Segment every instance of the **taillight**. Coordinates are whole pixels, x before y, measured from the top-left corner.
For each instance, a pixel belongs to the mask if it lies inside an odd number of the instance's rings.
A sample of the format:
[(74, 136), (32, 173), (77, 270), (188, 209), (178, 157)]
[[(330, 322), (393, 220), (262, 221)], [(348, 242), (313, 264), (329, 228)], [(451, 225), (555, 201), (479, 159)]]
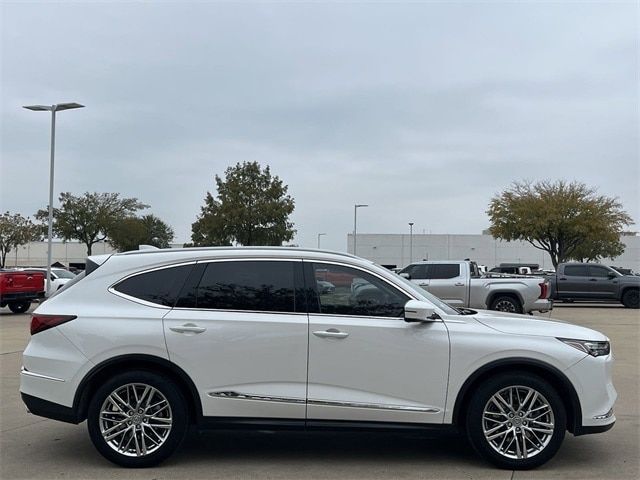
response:
[(546, 299), (548, 295), (548, 290), (549, 284), (545, 281), (546, 282), (539, 283), (540, 288), (540, 292), (539, 299)]
[(77, 316), (73, 315), (37, 315), (32, 315), (30, 330), (31, 335), (41, 332), (50, 328), (55, 327), (62, 324), (77, 318)]

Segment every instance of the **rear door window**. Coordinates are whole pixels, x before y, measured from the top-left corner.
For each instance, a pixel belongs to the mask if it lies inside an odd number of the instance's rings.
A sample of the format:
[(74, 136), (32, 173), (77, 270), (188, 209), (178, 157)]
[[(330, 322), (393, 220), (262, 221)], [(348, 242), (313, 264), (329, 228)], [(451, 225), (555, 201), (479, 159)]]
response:
[(598, 266), (589, 266), (589, 268), (590, 276), (595, 277), (600, 277), (607, 278), (611, 272), (611, 271), (604, 267)]
[(588, 276), (588, 269), (586, 265), (568, 265), (564, 267), (564, 274), (567, 276)]
[(193, 264), (159, 269), (141, 273), (127, 278), (123, 280), (113, 287), (116, 291), (128, 296), (141, 300), (160, 305), (169, 307), (173, 307), (176, 301), (179, 292), (187, 277), (193, 268)]
[(432, 279), (448, 279), (455, 278), (460, 276), (460, 264), (430, 264), (428, 266), (427, 277), (425, 278)]
[(208, 263), (200, 280), (195, 290), (195, 305), (191, 295), (191, 300), (183, 294), (178, 306), (191, 308), (271, 312), (296, 312), (295, 277), (296, 262), (288, 261), (225, 261)]

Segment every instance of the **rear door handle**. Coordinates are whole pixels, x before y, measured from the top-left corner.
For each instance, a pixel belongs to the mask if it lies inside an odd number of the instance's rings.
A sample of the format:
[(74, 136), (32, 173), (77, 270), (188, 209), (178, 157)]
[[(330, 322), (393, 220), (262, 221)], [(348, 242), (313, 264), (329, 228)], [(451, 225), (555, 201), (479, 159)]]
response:
[(464, 286), (466, 285), (462, 282), (457, 282), (453, 285), (458, 286)]
[(198, 326), (192, 323), (188, 323), (182, 325), (173, 327), (169, 327), (170, 330), (177, 333), (196, 334), (202, 333), (206, 331), (206, 328)]
[(341, 339), (345, 338), (349, 336), (349, 333), (345, 332), (342, 332), (334, 328), (331, 328), (324, 331), (314, 331), (313, 334), (318, 337), (325, 338), (336, 338)]
[(592, 278), (588, 281), (595, 282), (598, 280), (594, 278)]

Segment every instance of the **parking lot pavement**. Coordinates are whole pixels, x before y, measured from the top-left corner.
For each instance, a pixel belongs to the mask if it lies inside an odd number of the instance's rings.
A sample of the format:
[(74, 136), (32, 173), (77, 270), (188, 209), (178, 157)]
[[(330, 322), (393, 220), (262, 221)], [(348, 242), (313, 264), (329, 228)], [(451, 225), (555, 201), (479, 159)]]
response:
[(28, 414), (19, 398), (19, 373), (22, 352), (28, 340), (29, 315), (13, 315), (6, 308), (0, 311), (0, 479), (167, 479), (172, 478), (195, 479), (255, 479), (259, 478), (280, 479), (318, 478), (337, 479), (417, 478), (424, 479), (528, 479), (640, 479), (640, 452), (639, 395), (640, 363), (639, 349), (640, 313), (613, 305), (602, 306), (571, 304), (554, 308), (552, 316), (602, 331), (611, 338), (615, 357), (614, 380), (619, 396), (616, 406), (617, 425), (607, 433), (577, 437), (568, 434), (563, 446), (554, 459), (539, 469), (525, 472), (497, 470), (481, 461), (464, 441), (456, 438), (432, 439), (423, 437), (381, 434), (238, 432), (191, 433), (181, 450), (160, 467), (143, 470), (127, 470), (111, 465), (94, 450), (84, 424), (77, 426), (48, 420)]

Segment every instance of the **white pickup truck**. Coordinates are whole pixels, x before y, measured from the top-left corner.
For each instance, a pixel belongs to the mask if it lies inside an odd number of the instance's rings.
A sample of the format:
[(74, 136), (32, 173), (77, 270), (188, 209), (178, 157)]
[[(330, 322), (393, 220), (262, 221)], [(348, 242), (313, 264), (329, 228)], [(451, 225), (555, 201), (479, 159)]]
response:
[(550, 292), (549, 281), (543, 277), (537, 277), (517, 275), (481, 275), (475, 262), (465, 261), (423, 261), (410, 264), (398, 273), (407, 278), (454, 307), (465, 307), (477, 309), (487, 309), (517, 313), (545, 312), (551, 310), (553, 305), (549, 298)]

